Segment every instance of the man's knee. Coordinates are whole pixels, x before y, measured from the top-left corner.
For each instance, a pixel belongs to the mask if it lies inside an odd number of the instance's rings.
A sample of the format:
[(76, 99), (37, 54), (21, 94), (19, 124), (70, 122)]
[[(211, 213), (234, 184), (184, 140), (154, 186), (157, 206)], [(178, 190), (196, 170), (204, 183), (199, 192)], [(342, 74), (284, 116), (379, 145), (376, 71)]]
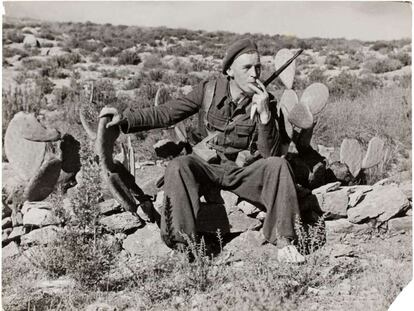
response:
[(177, 173), (190, 167), (191, 167), (192, 163), (193, 163), (193, 159), (191, 156), (185, 155), (172, 159), (174, 160), (171, 160), (166, 169), (166, 174), (172, 174)]
[(265, 159), (266, 166), (270, 169), (277, 169), (287, 167), (285, 168), (289, 167), (288, 161), (284, 158), (280, 157), (269, 157)]

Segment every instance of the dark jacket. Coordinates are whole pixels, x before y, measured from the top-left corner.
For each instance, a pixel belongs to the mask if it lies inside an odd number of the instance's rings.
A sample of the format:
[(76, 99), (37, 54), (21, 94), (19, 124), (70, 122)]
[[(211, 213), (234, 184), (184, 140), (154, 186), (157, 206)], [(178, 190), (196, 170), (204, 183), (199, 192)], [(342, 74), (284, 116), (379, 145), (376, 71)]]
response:
[[(220, 133), (215, 140), (214, 148), (229, 160), (234, 161), (239, 151), (249, 149), (253, 152), (256, 148), (263, 158), (280, 155), (281, 140), (276, 118), (276, 102), (270, 94), (270, 105), (272, 116), (269, 122), (265, 125), (250, 119), (250, 104), (244, 109), (239, 108), (231, 100), (229, 86), (229, 82), (226, 77), (220, 76), (217, 80), (213, 101), (208, 113), (207, 119), (210, 130), (218, 130)], [(194, 87), (190, 93), (184, 97), (171, 100), (165, 104), (160, 106), (143, 109), (136, 108), (136, 109), (129, 108), (125, 110), (123, 114), (129, 124), (123, 127), (123, 133), (129, 133), (157, 128), (162, 128), (167, 127), (185, 119), (196, 113), (200, 110), (203, 101), (204, 93), (204, 88), (207, 81), (205, 81)], [(238, 118), (236, 123), (229, 126), (229, 120), (242, 113), (243, 117)]]

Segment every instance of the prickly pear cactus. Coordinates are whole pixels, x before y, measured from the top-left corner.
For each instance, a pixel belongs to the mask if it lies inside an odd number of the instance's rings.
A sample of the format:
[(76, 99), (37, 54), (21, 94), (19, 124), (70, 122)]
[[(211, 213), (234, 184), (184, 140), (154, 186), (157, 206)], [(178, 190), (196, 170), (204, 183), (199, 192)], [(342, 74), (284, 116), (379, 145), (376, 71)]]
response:
[(24, 192), (24, 199), (28, 201), (40, 201), (45, 199), (51, 194), (55, 187), (59, 178), (60, 173), (62, 165), (61, 160), (53, 157), (44, 162), (37, 173), (33, 176), (27, 185)]
[[(296, 66), (296, 60), (294, 60), (279, 76), (280, 79), (287, 89), (291, 89), (293, 85), (294, 78)], [(275, 56), (274, 61), (275, 70), (277, 70), (287, 61), (291, 58), (293, 57), (293, 53), (288, 49), (280, 49)]]
[(362, 167), (363, 169), (367, 169), (372, 167), (380, 163), (383, 158), (384, 154), (384, 141), (377, 137), (373, 137), (370, 141), (368, 145), (368, 149), (366, 154), (362, 162)]
[(19, 112), (13, 117), (6, 130), (4, 143), (5, 151), (8, 161), (20, 178), (27, 182), (37, 173), (41, 166), (46, 154), (46, 142), (36, 142), (25, 139), (23, 136), (28, 131), (27, 129), (34, 126), (28, 124), (36, 123), (37, 121), (33, 115), (23, 112)]
[(326, 85), (319, 83), (313, 83), (305, 89), (301, 97), (301, 103), (307, 105), (312, 115), (315, 115), (322, 111), (322, 109), (326, 106), (329, 95), (329, 91)]
[(134, 176), (119, 162), (113, 160), (113, 154), (114, 144), (119, 134), (119, 128), (115, 126), (108, 129), (106, 128), (106, 124), (110, 121), (110, 117), (103, 117), (99, 119), (96, 145), (96, 150), (100, 160), (100, 164), (102, 169), (105, 182), (108, 186), (109, 190), (113, 196), (122, 206), (126, 210), (135, 213), (137, 208), (137, 204), (134, 197), (143, 197), (144, 195), (143, 191), (136, 185)]
[(352, 176), (357, 177), (362, 167), (361, 167), (363, 156), (363, 152), (362, 148), (360, 144), (357, 140), (353, 139), (344, 139), (341, 145), (340, 150), (340, 161), (348, 166), (350, 172), (351, 172)]

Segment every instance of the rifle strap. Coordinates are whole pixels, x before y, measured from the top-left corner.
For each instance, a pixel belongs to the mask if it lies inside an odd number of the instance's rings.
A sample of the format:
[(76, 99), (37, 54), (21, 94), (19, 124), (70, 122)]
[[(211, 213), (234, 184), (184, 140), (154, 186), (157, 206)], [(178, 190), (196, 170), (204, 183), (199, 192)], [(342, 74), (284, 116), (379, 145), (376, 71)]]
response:
[(207, 127), (208, 123), (207, 116), (213, 101), (216, 85), (216, 80), (212, 80), (207, 82), (204, 88), (204, 94), (201, 108), (199, 112), (199, 116), (198, 125), (200, 134), (204, 137), (208, 136)]

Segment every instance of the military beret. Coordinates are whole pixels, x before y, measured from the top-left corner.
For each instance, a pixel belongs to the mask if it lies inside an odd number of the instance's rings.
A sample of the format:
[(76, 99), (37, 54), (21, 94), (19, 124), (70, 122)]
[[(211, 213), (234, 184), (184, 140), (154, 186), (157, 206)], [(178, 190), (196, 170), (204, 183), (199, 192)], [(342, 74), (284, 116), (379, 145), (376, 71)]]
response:
[(258, 52), (258, 49), (256, 43), (252, 40), (248, 38), (244, 38), (246, 39), (241, 39), (231, 44), (227, 49), (224, 57), (222, 63), (222, 73), (226, 74), (227, 69), (228, 69), (236, 58), (241, 55), (246, 53), (257, 52)]

